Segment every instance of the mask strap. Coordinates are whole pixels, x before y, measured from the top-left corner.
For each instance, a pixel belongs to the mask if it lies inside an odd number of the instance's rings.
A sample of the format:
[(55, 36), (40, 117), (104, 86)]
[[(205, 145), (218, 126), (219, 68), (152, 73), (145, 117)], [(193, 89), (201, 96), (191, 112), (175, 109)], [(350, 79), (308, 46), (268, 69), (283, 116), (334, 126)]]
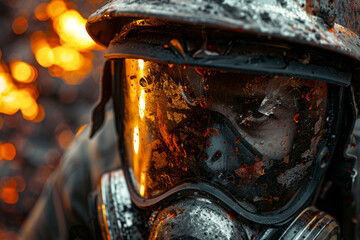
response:
[(109, 60), (105, 64), (102, 75), (101, 80), (101, 85), (100, 83), (101, 89), (101, 95), (98, 103), (94, 109), (93, 108), (92, 117), (92, 127), (90, 135), (91, 139), (95, 134), (101, 127), (104, 121), (105, 117), (105, 108), (107, 103), (112, 95), (111, 78), (111, 65)]

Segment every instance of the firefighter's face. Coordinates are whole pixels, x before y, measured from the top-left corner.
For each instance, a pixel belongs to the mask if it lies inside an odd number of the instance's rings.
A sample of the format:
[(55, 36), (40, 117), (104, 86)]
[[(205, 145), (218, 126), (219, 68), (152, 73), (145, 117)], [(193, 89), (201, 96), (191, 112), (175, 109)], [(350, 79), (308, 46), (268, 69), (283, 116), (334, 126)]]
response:
[[(209, 86), (208, 95), (208, 108), (222, 114), (233, 123), (239, 133), (242, 136), (263, 155), (267, 156), (271, 159), (282, 159), (288, 155), (294, 140), (299, 110), (296, 100), (296, 89), (289, 90), (285, 87), (281, 87), (278, 85), (289, 79), (280, 76), (276, 76), (268, 80), (266, 90), (261, 85), (263, 83), (251, 83), (251, 81), (242, 81), (235, 78), (227, 79), (219, 84), (214, 82), (214, 86)], [(255, 106), (244, 111), (238, 103), (238, 99), (248, 99), (248, 104)]]
[(186, 182), (205, 180), (210, 184), (224, 188), (250, 212), (270, 212), (281, 209), (291, 202), (301, 186), (309, 180), (313, 162), (318, 150), (317, 145), (324, 132), (324, 126), (327, 98), (327, 83), (278, 75), (262, 75), (234, 72), (228, 72), (156, 63), (130, 59), (125, 61), (126, 78), (123, 82), (124, 102), (124, 139), (126, 158), (139, 195), (146, 199), (156, 198)]
[[(336, 88), (325, 82), (288, 76), (226, 71), (160, 63), (138, 59), (125, 59), (116, 69), (122, 69), (120, 83), (121, 101), (123, 105), (116, 105), (120, 123), (120, 148), (129, 185), (132, 189), (132, 200), (141, 207), (159, 206), (159, 211), (153, 212), (149, 228), (151, 238), (176, 236), (181, 239), (183, 232), (191, 239), (202, 239), (203, 234), (210, 236), (215, 233), (221, 236), (242, 236), (246, 239), (252, 231), (246, 221), (253, 221), (265, 231), (269, 222), (283, 222), (282, 216), (293, 217), (308, 200), (307, 192), (313, 185), (313, 174), (320, 167), (319, 163), (327, 154), (326, 142), (333, 131), (328, 122), (335, 118), (328, 106), (333, 106), (333, 98)], [(231, 212), (238, 221), (233, 221)]]

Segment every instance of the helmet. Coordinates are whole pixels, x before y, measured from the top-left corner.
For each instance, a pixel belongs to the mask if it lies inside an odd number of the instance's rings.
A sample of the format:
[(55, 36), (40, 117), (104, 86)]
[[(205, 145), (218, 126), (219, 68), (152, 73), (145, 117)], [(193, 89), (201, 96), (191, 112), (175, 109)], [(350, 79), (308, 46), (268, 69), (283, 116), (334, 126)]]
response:
[(151, 0), (147, 1), (119, 0), (112, 0), (99, 9), (89, 17), (87, 24), (88, 33), (97, 43), (108, 46), (118, 28), (136, 19), (153, 18), (186, 24), (225, 29), (238, 32), (244, 32), (260, 36), (273, 37), (293, 42), (327, 49), (356, 58), (360, 58), (359, 37), (345, 26), (355, 23), (355, 19), (351, 20), (351, 14), (355, 13), (354, 6), (350, 7), (350, 1), (332, 1), (322, 0), (318, 1), (312, 0), (308, 1), (302, 0), (258, 0), (254, 1), (240, 0), (215, 1), (209, 0), (187, 0), (171, 1)]
[[(350, 19), (344, 11), (348, 9), (344, 2), (323, 1), (201, 0), (176, 0), (171, 1), (153, 0), (112, 0), (90, 16), (87, 26), (88, 31), (95, 41), (109, 47), (103, 76), (102, 97), (93, 114), (93, 135), (102, 123), (105, 103), (113, 96), (122, 165), (128, 191), (135, 208), (142, 208), (149, 220), (148, 235), (152, 238), (199, 239), (222, 228), (218, 223), (226, 216), (234, 216), (236, 223), (227, 225), (232, 233), (215, 233), (231, 239), (236, 235), (246, 239), (255, 234), (263, 239), (297, 239), (301, 237), (311, 239), (337, 236), (340, 230), (332, 217), (309, 206), (318, 202), (323, 182), (332, 181), (349, 190), (355, 177), (354, 160), (343, 155), (356, 118), (355, 99), (351, 86), (355, 81), (360, 52), (360, 39), (355, 33), (336, 22), (336, 15), (341, 16), (337, 21), (342, 24)], [(207, 215), (209, 221), (199, 230), (192, 226), (191, 221), (204, 221)], [(304, 223), (309, 216), (322, 216), (314, 222), (314, 230)], [(294, 230), (304, 227), (308, 235), (304, 236)], [(333, 213), (324, 202), (322, 210)]]

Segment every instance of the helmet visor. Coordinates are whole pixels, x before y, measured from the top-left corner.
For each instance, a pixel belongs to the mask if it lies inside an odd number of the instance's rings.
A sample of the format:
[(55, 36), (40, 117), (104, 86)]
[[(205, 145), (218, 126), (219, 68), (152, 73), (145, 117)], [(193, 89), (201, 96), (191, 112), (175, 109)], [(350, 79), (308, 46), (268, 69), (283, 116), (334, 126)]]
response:
[(319, 141), (325, 132), (324, 127), (327, 105), (328, 84), (325, 82), (278, 75), (267, 75), (225, 71), (159, 63), (137, 59), (125, 59), (122, 86), (124, 105), (122, 111), (123, 132), (121, 136), (126, 160), (135, 190), (144, 199), (153, 199), (182, 184), (201, 181), (214, 185), (233, 197), (244, 208), (253, 213), (272, 212), (286, 207), (296, 195), (301, 187), (310, 181), (315, 158), (318, 153)]

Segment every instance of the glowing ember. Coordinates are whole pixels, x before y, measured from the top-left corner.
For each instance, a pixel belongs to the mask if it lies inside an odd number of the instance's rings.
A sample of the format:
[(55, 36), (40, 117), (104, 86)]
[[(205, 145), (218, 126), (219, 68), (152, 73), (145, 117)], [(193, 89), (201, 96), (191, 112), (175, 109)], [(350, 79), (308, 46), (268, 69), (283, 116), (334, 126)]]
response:
[(15, 19), (12, 26), (13, 32), (16, 34), (21, 34), (25, 32), (27, 30), (28, 26), (28, 22), (26, 18), (22, 17), (19, 17)]
[(82, 55), (77, 51), (71, 48), (63, 47), (57, 47), (53, 49), (54, 54), (55, 64), (62, 67), (65, 71), (75, 71), (82, 67), (83, 59)]
[(32, 48), (37, 61), (40, 65), (49, 69), (49, 73), (55, 77), (60, 77), (68, 84), (72, 85), (81, 83), (92, 67), (92, 55), (89, 51), (93, 49), (97, 46), (87, 33), (85, 28), (86, 20), (76, 10), (68, 9), (65, 1), (59, 0), (54, 0), (46, 5), (41, 4), (35, 9), (35, 14), (40, 21), (49, 18), (52, 20), (52, 24), (58, 39), (55, 42), (54, 36), (48, 36), (46, 33), (39, 31), (33, 34), (31, 41)]
[(95, 47), (95, 43), (90, 37), (87, 33), (85, 27), (86, 21), (77, 11), (73, 10), (69, 10), (59, 16), (59, 18), (54, 21), (54, 27), (63, 41), (69, 44), (73, 47), (79, 50), (87, 50), (91, 49)]
[(89, 124), (84, 124), (86, 125), (81, 126), (78, 130), (76, 134), (77, 137), (80, 133), (81, 135), (81, 131), (82, 133), (83, 131), (87, 126)]
[(4, 143), (6, 144), (1, 144), (0, 147), (1, 155), (3, 159), (10, 161), (14, 159), (16, 155), (16, 150), (13, 144), (9, 143)]
[(11, 178), (9, 177), (5, 177), (1, 178), (0, 187), (0, 197), (3, 201), (4, 202), (8, 204), (15, 204), (18, 202), (19, 198), (18, 192), (22, 192), (26, 189), (26, 184), (24, 180), (21, 176), (16, 176)]
[(32, 120), (36, 118), (38, 114), (39, 110), (39, 108), (37, 104), (32, 104), (27, 107), (28, 108), (23, 108), (21, 111), (24, 118), (24, 119), (28, 120)]
[(58, 138), (59, 145), (62, 147), (60, 148), (67, 149), (69, 147), (74, 137), (73, 132), (72, 134), (71, 130), (66, 130), (62, 131), (59, 135)]
[[(39, 107), (36, 102), (38, 94), (36, 89), (24, 87), (19, 89), (13, 82), (10, 75), (5, 72), (1, 72), (0, 68), (0, 96), (2, 100), (0, 103), (0, 113), (4, 113), (10, 115), (14, 114), (20, 110), (25, 118), (29, 120), (34, 119), (37, 115)], [(35, 68), (28, 64), (24, 62), (15, 62), (11, 64), (11, 70), (14, 78), (21, 82), (31, 82), (35, 80), (37, 76), (37, 72)]]
[(294, 116), (293, 121), (294, 119), (295, 123), (299, 123), (299, 119), (298, 119), (300, 114), (298, 113)]
[(51, 48), (47, 46), (44, 46), (40, 48), (35, 52), (35, 55), (36, 59), (41, 66), (46, 67), (51, 67), (54, 63), (54, 54)]
[(4, 75), (0, 75), (0, 94), (6, 91), (6, 92), (8, 91), (10, 86), (11, 86), (8, 81), (6, 76)]
[(39, 20), (40, 21), (46, 21), (49, 17), (46, 11), (47, 7), (47, 3), (41, 3), (43, 4), (38, 5), (35, 10), (35, 18)]
[(49, 17), (54, 18), (58, 16), (67, 10), (67, 8), (65, 2), (61, 0), (53, 0), (48, 4), (46, 8), (46, 12)]
[(18, 202), (18, 193), (16, 192), (16, 188), (10, 187), (3, 187), (1, 191), (1, 197), (4, 202), (8, 204), (14, 204)]
[(32, 120), (34, 122), (41, 122), (45, 117), (45, 111), (43, 107), (43, 105), (42, 107), (39, 103), (38, 108), (39, 106), (39, 110), (35, 118), (33, 119), (29, 119), (27, 120)]
[(37, 76), (37, 71), (34, 67), (27, 63), (19, 61), (14, 61), (16, 62), (11, 63), (10, 67), (11, 69), (12, 75), (14, 79), (20, 82), (27, 83), (29, 83), (34, 82)]
[[(93, 57), (96, 61), (99, 54), (94, 54), (90, 51), (102, 49), (94, 43), (87, 34), (85, 28), (85, 20), (78, 11), (73, 10), (79, 2), (65, 0), (33, 1), (18, 0), (20, 1), (5, 1), (2, 5), (5, 14), (2, 20), (3, 25), (10, 25), (5, 28), (7, 35), (3, 36), (6, 48), (0, 50), (0, 127), (2, 139), (0, 143), (0, 166), (3, 170), (0, 176), (0, 215), (4, 217), (1, 222), (0, 238), (16, 239), (17, 235), (14, 230), (14, 237), (9, 237), (7, 225), (20, 225), (24, 217), (24, 213), (30, 210), (40, 192), (46, 179), (59, 162), (62, 151), (67, 148), (75, 136), (72, 130), (82, 121), (72, 121), (75, 117), (65, 115), (66, 111), (77, 111), (78, 106), (75, 101), (89, 93), (78, 91), (85, 89), (67, 85), (79, 84), (87, 78), (89, 85), (97, 84), (97, 76), (93, 78), (88, 76), (93, 70)], [(54, 140), (48, 136), (52, 133), (52, 128), (60, 123), (64, 125), (60, 128), (56, 128)], [(43, 125), (28, 123), (24, 121), (39, 122), (44, 119), (47, 114), (47, 118)], [(51, 109), (59, 101), (67, 110), (57, 108)], [(45, 109), (37, 102), (41, 91), (41, 101), (49, 112), (45, 113)], [(81, 5), (86, 16), (92, 7)], [(91, 99), (84, 100), (82, 107), (87, 107)], [(99, 3), (100, 0), (91, 0), (88, 5)], [(75, 92), (69, 92), (67, 88), (75, 88)], [(101, 66), (97, 66), (96, 72), (101, 72)], [(85, 125), (78, 130), (78, 134), (84, 129)], [(62, 79), (63, 83), (56, 79), (51, 76)], [(49, 142), (44, 145), (44, 137)], [(61, 95), (61, 88), (65, 89)], [(95, 98), (93, 93), (91, 98)], [(37, 167), (37, 171), (32, 170)]]

